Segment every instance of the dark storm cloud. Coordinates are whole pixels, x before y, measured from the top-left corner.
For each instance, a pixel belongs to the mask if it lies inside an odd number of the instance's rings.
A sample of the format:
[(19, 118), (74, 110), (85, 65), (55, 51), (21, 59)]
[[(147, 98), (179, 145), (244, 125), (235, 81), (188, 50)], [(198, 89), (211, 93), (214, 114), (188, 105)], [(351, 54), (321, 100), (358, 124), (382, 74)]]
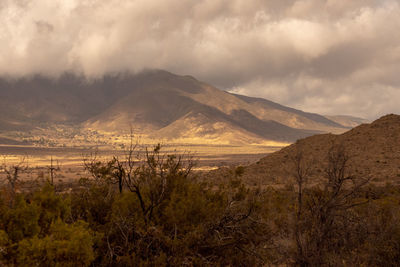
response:
[(320, 113), (348, 113), (371, 118), (389, 112), (400, 112), (397, 102), (400, 98), (400, 81), (398, 73), (400, 66), (400, 7), (398, 0), (269, 0), (201, 0), (17, 0), (2, 0), (0, 4), (0, 75), (18, 76), (40, 73), (55, 76), (65, 71), (77, 71), (93, 78), (108, 72), (128, 70), (137, 71), (146, 68), (159, 68), (182, 74), (190, 74), (224, 89), (264, 97), (299, 108)]

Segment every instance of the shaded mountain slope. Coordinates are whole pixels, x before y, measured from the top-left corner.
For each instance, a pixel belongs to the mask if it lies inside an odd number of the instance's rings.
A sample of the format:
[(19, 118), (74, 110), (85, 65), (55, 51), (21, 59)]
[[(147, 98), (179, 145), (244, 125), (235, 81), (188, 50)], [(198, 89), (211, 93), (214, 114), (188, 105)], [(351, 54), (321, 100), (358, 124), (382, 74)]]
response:
[(258, 109), (258, 112), (261, 119), (273, 119), (279, 121), (284, 124), (291, 127), (296, 128), (324, 131), (342, 132), (343, 125), (332, 120), (324, 116), (313, 113), (309, 113), (298, 110), (278, 104), (268, 100), (262, 98), (250, 97), (241, 95), (233, 94), (233, 95), (251, 105), (254, 109)]
[[(250, 137), (247, 143), (257, 140), (269, 140), (291, 142), (299, 138), (326, 131), (337, 132), (343, 132), (346, 128), (334, 122), (315, 114), (310, 114), (308, 119), (308, 113), (300, 112), (294, 113), (284, 110), (280, 117), (275, 117), (275, 109), (271, 107), (258, 107), (241, 99), (235, 95), (222, 91), (187, 76), (178, 76), (164, 72), (151, 72), (141, 77), (141, 83), (131, 88), (131, 93), (98, 115), (88, 120), (84, 125), (89, 128), (112, 131), (118, 131), (127, 130), (129, 124), (135, 131), (144, 132), (151, 132), (152, 136), (170, 139), (189, 138), (189, 133), (196, 139), (202, 138), (221, 139), (222, 132), (216, 129), (213, 124), (218, 123), (217, 128), (222, 124), (232, 131), (231, 139), (227, 140), (234, 142), (245, 139), (241, 137), (234, 138), (234, 131), (239, 136), (245, 133)], [(202, 124), (197, 123), (193, 124), (196, 113), (209, 119)], [(304, 121), (301, 125), (291, 123), (295, 119)], [(202, 130), (195, 130), (209, 128), (207, 133)], [(320, 120), (314, 121), (312, 117), (316, 117)], [(209, 133), (214, 128), (214, 134)]]
[(330, 115), (326, 115), (325, 117), (337, 123), (346, 127), (352, 128), (364, 123), (368, 123), (371, 122), (365, 119), (351, 116), (343, 115), (333, 115), (335, 116)]

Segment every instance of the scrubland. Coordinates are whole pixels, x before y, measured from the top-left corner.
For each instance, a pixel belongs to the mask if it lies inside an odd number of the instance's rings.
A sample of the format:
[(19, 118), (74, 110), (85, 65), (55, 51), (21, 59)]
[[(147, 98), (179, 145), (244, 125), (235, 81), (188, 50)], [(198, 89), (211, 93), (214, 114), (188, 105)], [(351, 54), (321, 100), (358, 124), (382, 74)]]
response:
[(231, 168), (224, 176), (213, 179), (195, 170), (195, 161), (186, 154), (164, 153), (159, 145), (140, 153), (135, 153), (135, 147), (131, 146), (124, 153), (107, 158), (99, 158), (94, 155), (86, 157), (82, 163), (85, 168), (72, 182), (56, 181), (57, 165), (51, 165), (41, 177), (24, 180), (19, 179), (27, 169), (24, 162), (6, 162), (2, 168), (2, 181), (0, 205), (0, 262), (5, 265), (68, 266), (234, 266), (279, 266), (286, 265), (309, 266), (396, 266), (400, 259), (400, 231), (399, 218), (400, 186), (391, 184), (375, 185), (371, 179), (351, 172), (348, 155), (344, 147), (333, 145), (327, 153), (327, 162), (319, 166), (319, 179), (315, 180), (312, 171), (318, 163), (310, 161), (300, 150), (290, 158), (291, 164), (286, 167), (287, 181), (283, 187), (265, 186), (250, 186), (243, 175), (244, 167)]

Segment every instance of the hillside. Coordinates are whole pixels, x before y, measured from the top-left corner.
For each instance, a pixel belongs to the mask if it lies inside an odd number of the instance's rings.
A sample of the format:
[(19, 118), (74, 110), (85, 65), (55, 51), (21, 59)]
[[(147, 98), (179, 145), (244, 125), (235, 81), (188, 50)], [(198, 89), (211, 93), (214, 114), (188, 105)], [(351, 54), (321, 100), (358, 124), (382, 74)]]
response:
[(133, 129), (134, 133), (171, 142), (218, 143), (243, 144), (262, 143), (270, 141), (289, 143), (304, 137), (323, 132), (341, 133), (348, 128), (323, 116), (286, 107), (264, 99), (231, 94), (199, 81), (190, 76), (179, 76), (165, 71), (155, 70), (136, 74), (124, 73), (109, 75), (93, 80), (67, 73), (56, 79), (39, 76), (28, 77), (16, 80), (0, 79), (0, 132), (33, 129), (42, 124), (63, 124), (74, 125), (82, 129), (121, 134)]
[(346, 127), (352, 128), (364, 123), (368, 123), (371, 122), (367, 120), (362, 118), (352, 116), (342, 115), (325, 115), (326, 118), (333, 121)]
[[(250, 184), (260, 184), (264, 185), (281, 184), (286, 184), (292, 175), (291, 169), (293, 162), (291, 159), (295, 157), (298, 151), (302, 151), (307, 162), (314, 162), (311, 176), (316, 179), (322, 176), (327, 160), (327, 155), (329, 150), (333, 144), (339, 145), (343, 145), (349, 158), (349, 171), (353, 174), (363, 178), (370, 178), (377, 183), (390, 181), (396, 183), (400, 183), (400, 116), (392, 114), (383, 117), (369, 124), (363, 124), (345, 133), (339, 135), (329, 134), (322, 134), (309, 137), (300, 140), (293, 144), (267, 156), (261, 159), (257, 162), (244, 168), (243, 178)], [(229, 171), (226, 169), (217, 171), (219, 175), (228, 175)]]

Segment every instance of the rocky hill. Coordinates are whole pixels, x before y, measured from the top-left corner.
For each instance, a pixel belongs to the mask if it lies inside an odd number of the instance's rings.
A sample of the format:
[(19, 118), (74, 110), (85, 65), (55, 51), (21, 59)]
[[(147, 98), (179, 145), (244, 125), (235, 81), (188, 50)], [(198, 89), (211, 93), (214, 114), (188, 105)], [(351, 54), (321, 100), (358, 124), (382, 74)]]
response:
[[(301, 151), (305, 163), (312, 166), (310, 178), (315, 179), (323, 177), (327, 161), (328, 151), (334, 146), (342, 146), (349, 158), (348, 172), (361, 178), (370, 178), (376, 183), (383, 183), (390, 182), (400, 184), (400, 116), (392, 114), (383, 117), (369, 124), (363, 124), (345, 133), (339, 135), (329, 134), (322, 134), (309, 137), (299, 140), (295, 143), (263, 158), (257, 162), (248, 166), (244, 167), (242, 175), (245, 181), (251, 185), (285, 185), (293, 177), (293, 160)], [(211, 174), (210, 177), (227, 177), (233, 173), (233, 170), (227, 169), (220, 169)]]

